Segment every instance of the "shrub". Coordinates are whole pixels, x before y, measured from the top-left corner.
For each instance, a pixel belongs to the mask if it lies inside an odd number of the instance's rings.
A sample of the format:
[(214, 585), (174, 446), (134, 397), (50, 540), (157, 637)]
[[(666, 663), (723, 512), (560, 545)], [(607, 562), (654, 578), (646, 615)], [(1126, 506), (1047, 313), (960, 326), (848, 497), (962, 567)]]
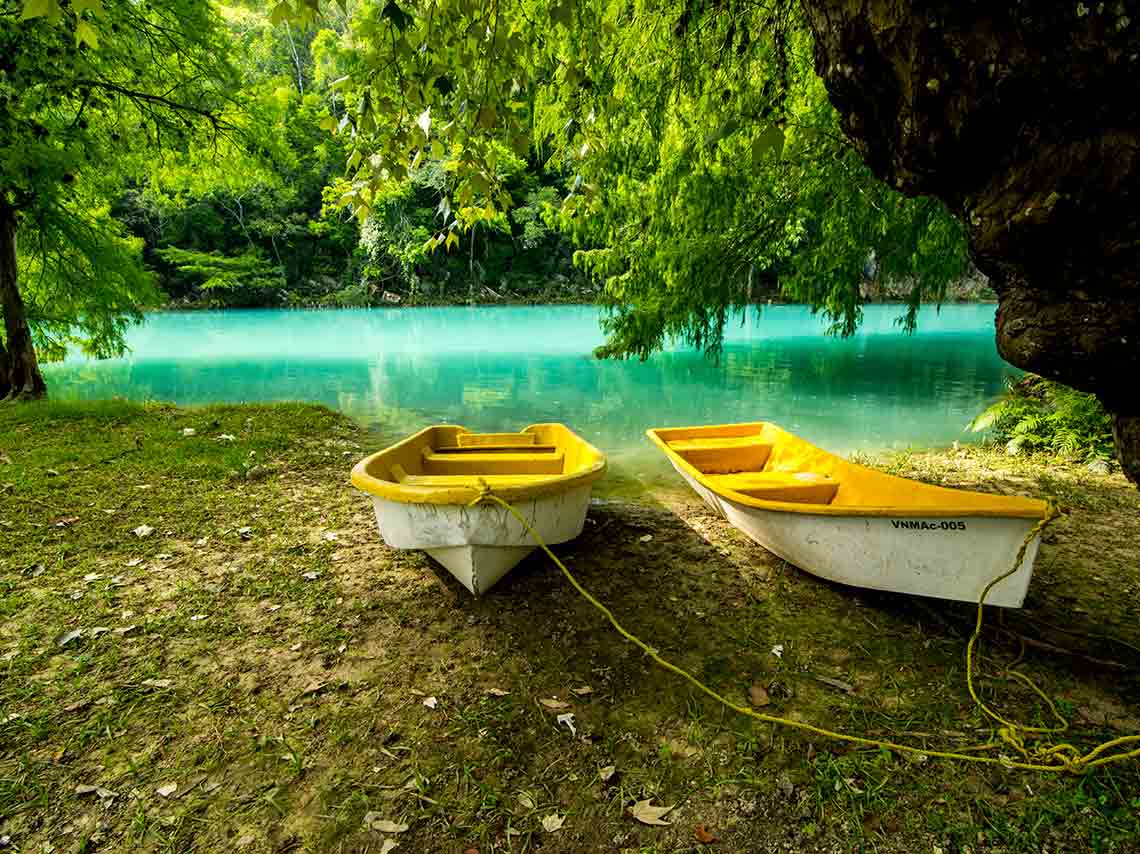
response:
[(1085, 460), (1100, 459), (1111, 460), (1114, 456), (1111, 417), (1094, 395), (1080, 392), (1059, 383), (1034, 375), (1027, 375), (1019, 380), (1010, 382), (1005, 394), (970, 423), (969, 428), (975, 432), (991, 431), (994, 439), (1005, 444), (1007, 451), (1012, 454), (1027, 451), (1043, 452), (1070, 459)]

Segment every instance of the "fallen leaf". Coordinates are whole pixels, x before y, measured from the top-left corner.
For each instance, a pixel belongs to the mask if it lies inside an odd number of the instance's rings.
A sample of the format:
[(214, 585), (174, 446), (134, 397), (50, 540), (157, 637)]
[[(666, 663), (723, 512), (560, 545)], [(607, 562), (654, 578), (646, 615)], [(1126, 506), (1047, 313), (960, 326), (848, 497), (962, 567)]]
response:
[(37, 564), (24, 570), (24, 575), (34, 578), (38, 577), (46, 571), (45, 565), (41, 563), (42, 564)]
[(396, 848), (399, 847), (399, 843), (391, 838), (385, 839), (381, 847), (379, 854), (388, 854)]
[(855, 687), (851, 684), (835, 678), (816, 675), (813, 677), (818, 681), (822, 683), (838, 689), (849, 694), (855, 692)]
[(221, 787), (222, 783), (218, 781), (207, 781), (202, 786), (202, 791), (205, 795), (211, 793)]
[(771, 650), (771, 654), (778, 658), (782, 658), (784, 650), (784, 644), (778, 644), (773, 646)]
[(570, 691), (576, 695), (581, 696), (585, 696), (593, 693), (593, 689), (587, 685), (582, 685), (575, 688), (571, 688)]
[(694, 831), (694, 836), (699, 843), (706, 845), (712, 844), (718, 841), (717, 837), (702, 823), (697, 825)]
[(522, 792), (517, 797), (519, 803), (527, 810), (535, 810), (536, 805), (532, 797), (527, 792)]
[(181, 435), (185, 437), (190, 437), (196, 435), (196, 429), (191, 427), (182, 428)]
[(79, 517), (75, 516), (71, 516), (69, 517), (65, 517), (56, 522), (56, 527), (66, 527), (74, 523), (79, 521)]
[(324, 541), (334, 542), (338, 540), (338, 534), (334, 532), (326, 532), (323, 536)]
[(139, 627), (136, 625), (130, 625), (122, 627), (113, 630), (113, 634), (123, 637), (129, 636), (137, 631)]
[(378, 813), (368, 812), (364, 818), (365, 827), (371, 829), (385, 833), (389, 833), (396, 834), (404, 832), (410, 827), (406, 824), (400, 824), (380, 817)]
[(98, 786), (81, 784), (76, 786), (75, 791), (75, 795), (82, 795), (94, 793), (101, 799), (106, 800), (117, 797), (117, 793), (108, 789)]
[(85, 634), (84, 629), (80, 628), (64, 633), (57, 637), (56, 642), (58, 646), (63, 647), (82, 637)]
[(11, 465), (12, 461), (10, 457), (7, 453), (0, 452), (0, 463), (7, 465)]
[(281, 609), (282, 605), (266, 605), (266, 610), (271, 613), (274, 613)]
[(254, 836), (250, 835), (245, 835), (241, 837), (236, 841), (236, 847), (247, 847), (251, 845), (256, 841)]
[(672, 822), (664, 821), (662, 817), (674, 809), (673, 805), (664, 807), (651, 805), (652, 799), (646, 799), (635, 803), (630, 811), (633, 818), (642, 823), (649, 825), (668, 826)]
[(540, 698), (539, 703), (548, 709), (557, 711), (566, 709), (570, 707), (568, 703), (559, 700), (555, 698)]
[(566, 725), (571, 732), (572, 736), (576, 736), (576, 729), (574, 725), (574, 713), (564, 713), (558, 715), (556, 719), (556, 723)]
[(203, 537), (195, 540), (194, 545), (196, 547), (204, 547), (209, 541), (209, 537)]
[(434, 709), (438, 706), (438, 702), (435, 696), (429, 696), (422, 701), (423, 705), (430, 709)]
[(499, 697), (507, 696), (510, 692), (496, 687), (492, 687), (485, 690), (485, 693), (492, 696)]
[(562, 828), (565, 822), (565, 816), (560, 816), (555, 813), (542, 818), (541, 824), (546, 832), (551, 833), (556, 832)]
[(321, 573), (314, 571), (310, 571), (308, 572), (302, 573), (301, 577), (305, 579), (310, 581), (315, 580), (320, 577)]
[(235, 435), (224, 433), (215, 438), (217, 441), (226, 442), (234, 442), (236, 439)]
[(84, 582), (90, 583), (101, 579), (105, 576), (99, 573), (87, 573), (83, 578)]
[(153, 533), (154, 529), (153, 527), (145, 524), (142, 524), (131, 531), (139, 539), (148, 537)]
[(769, 705), (770, 699), (767, 690), (762, 686), (758, 684), (753, 684), (749, 690), (749, 695), (751, 703), (754, 707), (764, 707)]
[(645, 534), (639, 538), (639, 541), (643, 543), (647, 543), (653, 540), (653, 534)]
[(109, 627), (98, 626), (100, 627), (94, 627), (90, 630), (89, 634), (91, 638), (96, 638), (102, 634), (107, 633), (111, 631)]
[(243, 540), (249, 540), (252, 536), (252, 528), (248, 526), (245, 526), (238, 529), (237, 532)]
[(302, 696), (316, 694), (325, 688), (329, 683), (326, 681), (322, 680), (320, 681), (315, 681), (309, 684), (301, 693)]
[(46, 475), (52, 477), (59, 477), (59, 471), (52, 468), (48, 468), (44, 470)]
[(143, 563), (144, 559), (142, 558), (134, 558), (126, 562), (126, 567), (135, 567)]
[(172, 782), (157, 788), (156, 793), (165, 798), (169, 797), (177, 791), (178, 787), (177, 783)]
[(197, 614), (190, 617), (190, 621), (195, 622), (201, 621), (207, 619), (209, 615), (201, 614)]
[(143, 680), (142, 685), (155, 688), (166, 689), (173, 687), (173, 681), (169, 679), (146, 679), (148, 680)]
[(614, 776), (616, 772), (616, 766), (612, 765), (601, 767), (598, 772), (600, 780), (604, 783), (609, 782)]

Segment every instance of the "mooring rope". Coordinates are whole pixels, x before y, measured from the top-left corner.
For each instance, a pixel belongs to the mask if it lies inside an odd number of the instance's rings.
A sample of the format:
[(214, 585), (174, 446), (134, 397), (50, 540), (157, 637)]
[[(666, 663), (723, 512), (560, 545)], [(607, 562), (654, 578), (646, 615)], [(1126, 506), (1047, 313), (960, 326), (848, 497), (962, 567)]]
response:
[[(604, 615), (617, 632), (640, 649), (661, 667), (679, 676), (701, 692), (732, 711), (764, 723), (788, 727), (838, 741), (927, 757), (993, 765), (1029, 771), (1078, 773), (1086, 769), (1140, 757), (1140, 746), (1126, 751), (1117, 749), (1140, 743), (1140, 734), (1127, 735), (1104, 742), (1084, 753), (1070, 743), (1026, 745), (1026, 736), (1046, 735), (1066, 731), (1069, 723), (1060, 713), (1053, 702), (1029, 676), (1012, 670), (1007, 674), (1030, 688), (1047, 706), (1058, 723), (1056, 727), (1037, 727), (1012, 722), (991, 709), (979, 697), (974, 684), (974, 667), (977, 643), (982, 631), (985, 600), (992, 588), (1019, 569), (1030, 544), (1060, 513), (1051, 501), (1046, 515), (1032, 527), (1022, 542), (1011, 569), (998, 576), (984, 588), (979, 598), (975, 627), (967, 645), (967, 686), (971, 697), (984, 714), (999, 725), (996, 733), (999, 740), (949, 751), (940, 751), (842, 732), (776, 715), (759, 712), (731, 701), (682, 668), (659, 655), (657, 651), (621, 625), (610, 609), (591, 594), (547, 545), (533, 525), (509, 502), (494, 494), (486, 482), (480, 479), (480, 494), (471, 502), (471, 506), (488, 501), (498, 504), (513, 516), (559, 569), (578, 593)], [(1014, 749), (1021, 758), (982, 756), (975, 754), (999, 749), (1004, 745)]]

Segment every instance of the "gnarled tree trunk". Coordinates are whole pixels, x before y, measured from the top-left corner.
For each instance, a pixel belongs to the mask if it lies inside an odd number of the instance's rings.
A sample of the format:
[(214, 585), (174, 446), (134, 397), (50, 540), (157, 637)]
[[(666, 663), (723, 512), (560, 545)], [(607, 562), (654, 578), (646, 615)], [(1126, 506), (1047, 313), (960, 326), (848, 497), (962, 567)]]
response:
[(0, 312), (3, 316), (6, 341), (0, 345), (0, 400), (36, 399), (46, 396), (46, 387), (39, 369), (22, 299), (18, 288), (16, 246), (16, 217), (12, 209), (0, 203)]
[(1127, 477), (1140, 484), (1140, 396), (1134, 392), (1140, 372), (1140, 1), (1059, 2), (1042, 0), (802, 0), (815, 36), (815, 63), (850, 137), (876, 175), (910, 195), (935, 195), (966, 222), (973, 257), (1000, 297), (996, 323), (998, 351), (1012, 364), (1096, 394), (1115, 416), (1117, 450)]

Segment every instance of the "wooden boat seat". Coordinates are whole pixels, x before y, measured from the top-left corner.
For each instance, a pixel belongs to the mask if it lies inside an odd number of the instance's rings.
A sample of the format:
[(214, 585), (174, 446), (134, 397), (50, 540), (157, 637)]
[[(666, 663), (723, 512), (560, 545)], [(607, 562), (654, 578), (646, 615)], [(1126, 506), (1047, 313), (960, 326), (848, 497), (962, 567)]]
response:
[(755, 436), (738, 437), (715, 437), (670, 441), (669, 447), (699, 471), (706, 474), (727, 474), (762, 470), (770, 455), (773, 446), (762, 442)]
[(562, 474), (565, 462), (565, 455), (560, 449), (540, 450), (513, 448), (506, 450), (498, 448), (489, 451), (482, 449), (459, 452), (454, 448), (442, 450), (425, 447), (422, 452), (423, 475), (547, 475)]
[(466, 487), (478, 489), (484, 484), (491, 489), (537, 483), (548, 479), (548, 475), (485, 475), (481, 476), (469, 475), (408, 475), (397, 465), (393, 467), (393, 478), (399, 483), (411, 486), (432, 487)]
[(486, 433), (482, 434), (468, 433), (460, 433), (457, 438), (459, 447), (498, 446), (520, 446), (535, 445), (538, 437), (533, 433)]
[(543, 445), (533, 444), (524, 446), (511, 444), (497, 445), (485, 445), (459, 446), (447, 446), (434, 448), (435, 454), (507, 454), (555, 453), (559, 448), (555, 445)]
[(839, 482), (830, 476), (811, 472), (745, 472), (732, 474), (715, 475), (708, 478), (710, 482), (723, 489), (740, 493), (763, 500), (799, 503), (827, 504), (832, 501), (839, 487)]

